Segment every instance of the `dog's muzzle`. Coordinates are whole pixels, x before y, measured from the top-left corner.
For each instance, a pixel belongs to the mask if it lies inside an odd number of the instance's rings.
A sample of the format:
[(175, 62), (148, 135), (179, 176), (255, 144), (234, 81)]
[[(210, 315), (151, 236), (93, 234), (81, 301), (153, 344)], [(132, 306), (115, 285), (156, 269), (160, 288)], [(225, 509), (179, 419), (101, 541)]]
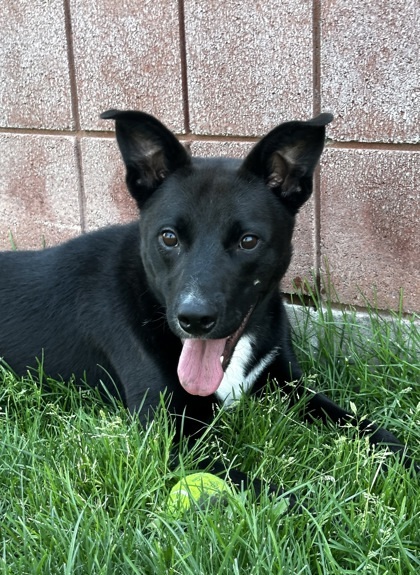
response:
[(222, 381), (224, 373), (228, 366), (235, 348), (246, 327), (253, 310), (255, 306), (252, 306), (236, 331), (231, 335), (226, 338), (218, 339), (190, 338), (183, 340), (183, 347), (178, 365), (178, 376), (181, 384), (188, 393), (195, 395), (208, 396), (216, 392)]

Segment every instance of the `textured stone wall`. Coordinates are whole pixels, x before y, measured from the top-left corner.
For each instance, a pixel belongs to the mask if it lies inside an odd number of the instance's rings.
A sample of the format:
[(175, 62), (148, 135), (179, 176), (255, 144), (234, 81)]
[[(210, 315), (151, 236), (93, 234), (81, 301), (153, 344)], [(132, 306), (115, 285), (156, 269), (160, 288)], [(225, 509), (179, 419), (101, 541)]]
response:
[(284, 120), (306, 119), (322, 110), (335, 113), (335, 121), (328, 129), (329, 144), (317, 176), (314, 196), (299, 215), (293, 264), (282, 288), (290, 292), (294, 281), (301, 287), (304, 278), (328, 271), (341, 302), (364, 307), (363, 293), (381, 309), (398, 309), (400, 288), (404, 291), (404, 310), (420, 312), (420, 77), (419, 68), (420, 8), (417, 0), (373, 1), (352, 0), (283, 0), (243, 2), (236, 0), (143, 0), (1, 0), (0, 17), (0, 249), (10, 249), (13, 240), (18, 248), (35, 248), (53, 244), (96, 227), (132, 219), (137, 214), (124, 188), (122, 167), (109, 122), (99, 120), (100, 112), (112, 107), (142, 109), (157, 116), (182, 138), (195, 154), (242, 156), (262, 134)]

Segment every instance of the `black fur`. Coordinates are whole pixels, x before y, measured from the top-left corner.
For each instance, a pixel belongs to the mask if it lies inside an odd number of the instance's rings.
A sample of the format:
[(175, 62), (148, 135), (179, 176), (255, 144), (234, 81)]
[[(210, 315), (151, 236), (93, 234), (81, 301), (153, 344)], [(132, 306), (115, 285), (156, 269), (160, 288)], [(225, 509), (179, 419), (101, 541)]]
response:
[[(244, 160), (192, 158), (172, 133), (156, 119), (144, 113), (109, 110), (102, 117), (116, 120), (116, 135), (127, 172), (127, 187), (141, 210), (140, 222), (103, 229), (77, 238), (59, 246), (35, 252), (8, 252), (0, 254), (0, 354), (17, 374), (25, 374), (28, 366), (36, 365), (35, 358), (42, 358), (45, 373), (55, 378), (84, 380), (90, 385), (105, 385), (109, 392), (120, 396), (129, 410), (136, 413), (142, 405), (140, 417), (158, 405), (160, 393), (166, 389), (171, 397), (170, 410), (180, 415), (185, 413), (184, 430), (189, 434), (197, 433), (212, 418), (215, 396), (200, 388), (199, 395), (189, 393), (180, 384), (177, 372), (183, 339), (212, 340), (227, 338), (248, 318), (240, 335), (252, 336), (253, 358), (246, 367), (246, 374), (274, 349), (275, 355), (254, 383), (252, 391), (261, 391), (270, 377), (290, 395), (292, 404), (300, 395), (307, 395), (307, 416), (357, 425), (355, 418), (321, 394), (309, 394), (302, 385), (287, 385), (302, 378), (291, 344), (290, 329), (278, 288), (292, 255), (291, 241), (296, 213), (312, 192), (312, 176), (324, 146), (325, 126), (333, 117), (325, 113), (310, 121), (282, 123), (259, 142)], [(404, 446), (390, 433), (364, 420), (359, 430), (370, 433), (371, 443), (386, 443), (394, 452), (403, 452)], [(235, 481), (244, 480), (242, 473), (231, 472)]]

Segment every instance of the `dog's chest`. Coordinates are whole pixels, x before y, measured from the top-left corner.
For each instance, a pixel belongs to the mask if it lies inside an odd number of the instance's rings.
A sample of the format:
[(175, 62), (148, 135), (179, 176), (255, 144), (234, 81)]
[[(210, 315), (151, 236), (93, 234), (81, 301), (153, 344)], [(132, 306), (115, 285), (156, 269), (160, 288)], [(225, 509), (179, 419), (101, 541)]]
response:
[(272, 361), (278, 352), (277, 348), (274, 348), (259, 360), (255, 362), (254, 353), (254, 341), (252, 336), (245, 335), (241, 337), (236, 346), (219, 388), (216, 392), (216, 396), (219, 402), (227, 406), (240, 399), (241, 395), (251, 390), (254, 384), (263, 371)]

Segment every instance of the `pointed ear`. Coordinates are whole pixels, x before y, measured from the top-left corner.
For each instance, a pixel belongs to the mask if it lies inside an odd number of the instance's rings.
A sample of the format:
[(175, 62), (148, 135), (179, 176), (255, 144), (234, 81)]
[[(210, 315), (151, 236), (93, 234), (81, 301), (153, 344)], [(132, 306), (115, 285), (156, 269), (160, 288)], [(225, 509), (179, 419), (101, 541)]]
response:
[(280, 125), (258, 142), (245, 159), (240, 169), (240, 173), (245, 177), (256, 176), (263, 179), (265, 183), (279, 198), (282, 202), (294, 215), (302, 205), (312, 194), (312, 179), (314, 170), (319, 160), (324, 146), (325, 132), (325, 126), (333, 120), (333, 115), (324, 113), (306, 122), (289, 122)]
[(172, 132), (151, 115), (142, 112), (109, 110), (101, 114), (101, 119), (114, 119), (116, 123), (116, 137), (122, 157), (126, 167), (126, 183), (129, 190), (140, 208), (151, 194), (169, 174), (180, 168), (184, 167), (190, 163), (190, 155), (177, 139)]

